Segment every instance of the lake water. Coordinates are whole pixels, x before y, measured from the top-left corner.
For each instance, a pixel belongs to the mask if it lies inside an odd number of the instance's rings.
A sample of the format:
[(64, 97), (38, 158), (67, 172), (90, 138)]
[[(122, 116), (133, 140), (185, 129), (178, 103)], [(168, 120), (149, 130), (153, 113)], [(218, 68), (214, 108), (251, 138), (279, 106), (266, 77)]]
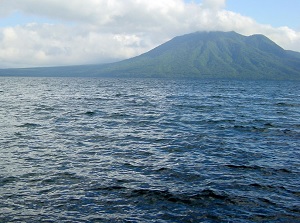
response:
[(244, 81), (180, 79), (175, 80), (165, 79), (18, 78), (0, 77), (0, 222), (184, 222), (300, 222), (300, 82)]

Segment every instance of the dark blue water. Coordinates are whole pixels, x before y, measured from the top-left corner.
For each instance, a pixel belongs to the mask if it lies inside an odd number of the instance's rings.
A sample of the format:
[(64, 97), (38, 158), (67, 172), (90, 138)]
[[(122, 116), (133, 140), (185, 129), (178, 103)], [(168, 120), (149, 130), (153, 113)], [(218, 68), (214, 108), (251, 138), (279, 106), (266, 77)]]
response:
[(201, 80), (133, 79), (2, 78), (0, 93), (0, 222), (300, 222), (300, 82), (205, 81)]

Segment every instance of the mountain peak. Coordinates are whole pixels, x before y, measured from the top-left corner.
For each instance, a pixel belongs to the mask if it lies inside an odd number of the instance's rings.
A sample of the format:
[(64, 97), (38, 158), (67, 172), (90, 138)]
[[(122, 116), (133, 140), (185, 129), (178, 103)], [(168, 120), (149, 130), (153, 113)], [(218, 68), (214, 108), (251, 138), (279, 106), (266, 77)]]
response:
[(250, 36), (244, 36), (233, 31), (227, 32), (213, 31), (211, 32), (196, 32), (176, 37), (165, 43), (137, 57), (116, 63), (107, 65), (102, 71), (114, 76), (154, 77), (188, 77), (211, 78), (227, 78), (250, 79), (295, 79), (300, 80), (300, 61), (298, 57), (286, 51), (265, 36), (258, 34)]
[(210, 32), (196, 32), (176, 37), (165, 43), (139, 56), (119, 62), (103, 65), (86, 66), (63, 68), (44, 69), (24, 70), (10, 70), (11, 75), (23, 74), (27, 71), (36, 76), (45, 74), (50, 75), (55, 69), (55, 73), (59, 72), (65, 75), (85, 76), (130, 77), (182, 77), (205, 78), (219, 78), (250, 79), (255, 80), (260, 79), (285, 80), (300, 80), (300, 53), (285, 50), (269, 39), (261, 34), (257, 34), (249, 36), (244, 36), (233, 31), (227, 32), (214, 31)]

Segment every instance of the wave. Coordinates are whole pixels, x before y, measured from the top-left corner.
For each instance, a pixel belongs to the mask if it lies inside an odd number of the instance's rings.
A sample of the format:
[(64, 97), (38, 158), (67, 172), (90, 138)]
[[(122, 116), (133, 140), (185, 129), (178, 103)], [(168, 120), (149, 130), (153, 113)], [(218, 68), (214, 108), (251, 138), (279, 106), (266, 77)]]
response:
[(285, 168), (277, 168), (279, 169), (274, 168), (258, 166), (254, 165), (255, 166), (240, 165), (226, 164), (225, 166), (229, 168), (235, 169), (246, 170), (257, 170), (269, 173), (276, 173), (285, 174), (283, 173), (289, 174), (293, 173), (292, 171)]
[(276, 103), (275, 106), (284, 107), (300, 107), (300, 104), (290, 103), (282, 102), (278, 102), (280, 103)]
[(104, 186), (92, 188), (89, 190), (94, 191), (112, 191), (119, 190), (123, 190), (127, 189), (126, 187), (115, 185), (111, 186)]
[(32, 128), (41, 127), (41, 125), (40, 124), (32, 123), (24, 123), (26, 124), (19, 125), (16, 127), (23, 128)]
[(5, 186), (3, 185), (14, 183), (19, 180), (17, 177), (10, 176), (8, 177), (0, 177), (0, 186)]
[(114, 100), (113, 98), (109, 97), (79, 97), (75, 99), (79, 100), (94, 101), (110, 101)]
[(95, 116), (96, 115), (96, 111), (88, 111), (84, 113), (85, 115), (90, 116)]

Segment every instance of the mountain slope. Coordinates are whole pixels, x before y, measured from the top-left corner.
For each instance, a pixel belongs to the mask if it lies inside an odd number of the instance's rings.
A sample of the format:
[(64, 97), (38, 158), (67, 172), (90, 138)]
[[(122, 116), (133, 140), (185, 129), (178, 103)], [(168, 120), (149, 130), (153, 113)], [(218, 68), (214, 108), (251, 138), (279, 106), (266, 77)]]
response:
[(197, 32), (177, 37), (176, 37), (146, 53), (136, 57), (119, 62), (102, 65), (91, 65), (45, 68), (10, 69), (0, 70), (0, 76), (90, 76), (95, 77), (99, 76), (112, 77), (182, 77), (205, 78), (226, 78), (243, 79), (300, 80), (300, 53), (292, 51), (285, 50), (263, 35), (254, 35), (247, 37), (234, 32)]
[(264, 36), (263, 35), (243, 36), (234, 32), (199, 32), (177, 37), (146, 53), (134, 58), (104, 66), (99, 72), (115, 76), (157, 77), (196, 77), (219, 78), (234, 78), (257, 79), (300, 79), (300, 53), (286, 51)]

